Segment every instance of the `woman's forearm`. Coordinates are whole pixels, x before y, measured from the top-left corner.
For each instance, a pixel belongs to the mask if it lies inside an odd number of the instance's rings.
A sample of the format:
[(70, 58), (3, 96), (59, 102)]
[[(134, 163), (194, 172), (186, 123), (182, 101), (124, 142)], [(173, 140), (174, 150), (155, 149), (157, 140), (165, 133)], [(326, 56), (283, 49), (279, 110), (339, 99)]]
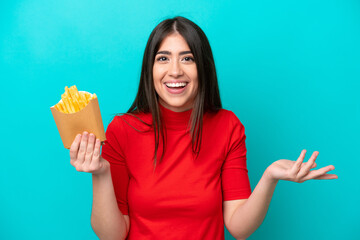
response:
[(260, 226), (264, 219), (270, 204), (276, 185), (278, 181), (273, 179), (268, 175), (267, 171), (265, 171), (262, 177), (254, 190), (246, 202), (242, 205), (237, 208), (231, 218), (230, 223), (231, 232), (229, 231), (237, 240), (244, 239), (248, 237)]
[(114, 191), (111, 177), (110, 168), (100, 175), (94, 175), (94, 173), (92, 177), (93, 183), (93, 201), (91, 217), (91, 225), (93, 229), (97, 236), (101, 239), (125, 239), (127, 235), (127, 228), (124, 216), (119, 209), (117, 203)]

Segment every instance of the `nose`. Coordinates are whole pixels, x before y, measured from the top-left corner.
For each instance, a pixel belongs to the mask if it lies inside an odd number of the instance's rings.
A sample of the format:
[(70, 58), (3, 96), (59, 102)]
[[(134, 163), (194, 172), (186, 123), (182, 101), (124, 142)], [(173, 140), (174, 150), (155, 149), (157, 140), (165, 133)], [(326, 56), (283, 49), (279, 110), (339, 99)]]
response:
[(177, 61), (171, 61), (173, 62), (169, 64), (169, 67), (168, 72), (170, 76), (177, 77), (182, 75), (183, 73), (181, 66), (181, 64)]

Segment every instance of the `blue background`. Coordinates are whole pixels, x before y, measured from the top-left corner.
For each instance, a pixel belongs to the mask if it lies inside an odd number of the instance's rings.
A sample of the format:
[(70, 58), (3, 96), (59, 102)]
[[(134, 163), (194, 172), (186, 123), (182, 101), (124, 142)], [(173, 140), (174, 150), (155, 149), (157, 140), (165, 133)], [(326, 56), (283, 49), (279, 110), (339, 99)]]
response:
[[(143, 52), (150, 32), (161, 20), (179, 15), (189, 18), (199, 25), (207, 35), (213, 50), (224, 108), (229, 109), (236, 113), (246, 129), (248, 154), (248, 166), (251, 185), (253, 190), (267, 166), (279, 159), (296, 160), (302, 149), (307, 149), (306, 162), (313, 151), (320, 151), (316, 169), (332, 164), (339, 179), (333, 180), (312, 180), (301, 183), (280, 181), (276, 189), (267, 215), (263, 223), (249, 239), (359, 239), (360, 191), (358, 174), (359, 170), (360, 70), (360, 4), (359, 0), (245, 1), (133, 1), (44, 1), (8, 1), (0, 2), (0, 42), (1, 114), (0, 239), (97, 239), (90, 226), (92, 195), (91, 174), (77, 172), (70, 164), (69, 153), (63, 146), (49, 108), (59, 100), (65, 86), (77, 85), (78, 89), (98, 94), (105, 129), (113, 114), (126, 111), (134, 100), (139, 80)], [(225, 229), (226, 239), (234, 239)]]

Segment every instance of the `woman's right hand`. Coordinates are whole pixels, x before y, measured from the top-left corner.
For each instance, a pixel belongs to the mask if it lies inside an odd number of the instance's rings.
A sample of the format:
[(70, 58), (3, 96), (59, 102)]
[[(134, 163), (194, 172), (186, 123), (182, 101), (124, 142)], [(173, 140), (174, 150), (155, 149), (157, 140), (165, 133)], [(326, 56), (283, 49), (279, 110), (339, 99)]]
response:
[(105, 160), (100, 156), (100, 152), (101, 144), (100, 139), (95, 139), (95, 135), (91, 133), (83, 132), (83, 134), (78, 134), (72, 144), (70, 148), (70, 163), (74, 166), (77, 171), (83, 172), (87, 172), (91, 173), (95, 175), (99, 175), (109, 170), (110, 166), (109, 162)]

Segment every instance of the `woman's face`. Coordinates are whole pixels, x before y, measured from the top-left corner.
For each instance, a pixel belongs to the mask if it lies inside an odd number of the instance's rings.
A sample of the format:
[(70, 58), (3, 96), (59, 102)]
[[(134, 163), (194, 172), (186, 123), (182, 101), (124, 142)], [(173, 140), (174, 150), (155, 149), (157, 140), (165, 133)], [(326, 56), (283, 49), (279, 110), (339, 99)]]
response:
[(159, 97), (159, 102), (165, 107), (176, 112), (180, 112), (188, 110), (192, 108), (198, 89), (198, 78), (196, 64), (193, 56), (188, 45), (183, 37), (179, 33), (174, 33), (167, 36), (162, 42), (157, 53), (156, 52), (153, 68), (153, 77), (155, 89)]

